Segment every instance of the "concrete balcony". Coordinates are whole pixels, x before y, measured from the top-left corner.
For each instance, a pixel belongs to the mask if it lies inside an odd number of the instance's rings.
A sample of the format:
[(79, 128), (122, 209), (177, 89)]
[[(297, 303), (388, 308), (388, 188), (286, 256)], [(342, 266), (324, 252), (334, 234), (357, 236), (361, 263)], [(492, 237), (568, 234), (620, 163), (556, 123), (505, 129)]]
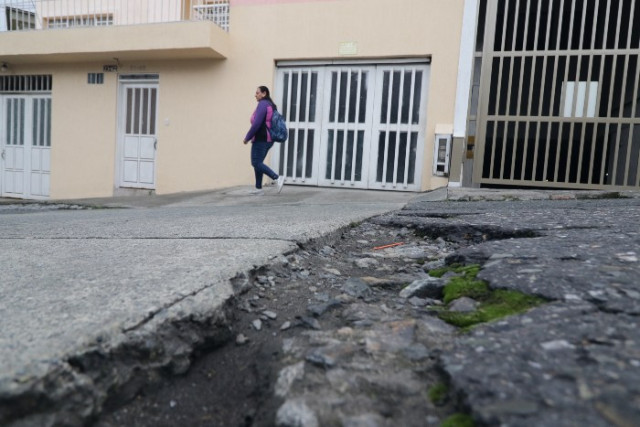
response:
[(229, 51), (228, 16), (228, 2), (219, 0), (214, 3), (198, 0), (46, 0), (39, 1), (0, 0), (0, 18), (2, 25), (0, 33), (0, 62), (18, 64), (58, 62), (111, 61), (115, 58), (123, 60), (222, 59), (227, 58)]

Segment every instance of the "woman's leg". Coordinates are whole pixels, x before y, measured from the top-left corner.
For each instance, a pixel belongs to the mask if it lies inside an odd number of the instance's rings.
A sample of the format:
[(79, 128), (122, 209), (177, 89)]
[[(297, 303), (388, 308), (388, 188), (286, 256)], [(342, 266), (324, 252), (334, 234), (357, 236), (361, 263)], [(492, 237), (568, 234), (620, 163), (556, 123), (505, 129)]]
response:
[(265, 142), (253, 142), (251, 149), (251, 163), (254, 169), (256, 181), (256, 188), (261, 190), (262, 186), (263, 175), (265, 174), (275, 180), (279, 177), (274, 171), (264, 164), (264, 160), (273, 143)]

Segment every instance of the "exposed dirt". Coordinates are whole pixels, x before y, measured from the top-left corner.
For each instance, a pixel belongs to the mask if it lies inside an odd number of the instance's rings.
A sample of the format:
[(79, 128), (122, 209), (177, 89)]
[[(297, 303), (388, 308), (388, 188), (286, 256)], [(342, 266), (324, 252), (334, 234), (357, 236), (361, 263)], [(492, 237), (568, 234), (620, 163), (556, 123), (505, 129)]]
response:
[[(320, 293), (331, 299), (343, 294), (341, 287), (349, 277), (376, 277), (394, 275), (416, 276), (424, 273), (424, 263), (438, 262), (455, 249), (451, 244), (439, 241), (441, 252), (426, 259), (402, 257), (378, 257), (374, 265), (358, 267), (354, 260), (369, 257), (376, 247), (397, 243), (404, 246), (437, 245), (431, 238), (415, 236), (411, 231), (364, 223), (341, 231), (300, 248), (295, 253), (275, 259), (273, 265), (262, 267), (245, 280), (246, 291), (237, 298), (232, 340), (222, 347), (200, 351), (188, 372), (184, 376), (163, 378), (160, 382), (149, 384), (130, 402), (92, 423), (101, 427), (124, 426), (274, 426), (276, 412), (283, 401), (274, 395), (273, 388), (279, 372), (285, 364), (286, 356), (283, 352), (283, 339), (299, 336), (319, 326), (322, 331), (354, 326), (343, 315), (346, 304), (314, 317), (307, 308), (317, 302)], [(411, 319), (430, 315), (425, 307), (398, 303), (398, 293), (401, 288), (397, 286), (376, 287), (371, 297), (356, 300), (361, 303), (395, 308), (400, 318)], [(457, 410), (458, 403), (449, 391), (449, 397), (435, 405), (424, 396), (424, 406), (432, 422), (443, 419)], [(437, 383), (446, 382), (437, 368), (436, 358), (431, 354), (415, 371), (419, 371), (426, 390)], [(404, 408), (395, 401), (380, 401), (390, 407), (381, 414), (389, 419)], [(235, 343), (235, 337), (242, 334), (249, 340), (242, 344)], [(261, 318), (261, 331), (251, 323)], [(278, 316), (274, 319), (264, 314), (266, 309)], [(284, 322), (290, 322), (290, 328), (281, 331)], [(422, 414), (421, 422), (423, 426), (426, 415)], [(310, 369), (323, 369), (311, 365)]]

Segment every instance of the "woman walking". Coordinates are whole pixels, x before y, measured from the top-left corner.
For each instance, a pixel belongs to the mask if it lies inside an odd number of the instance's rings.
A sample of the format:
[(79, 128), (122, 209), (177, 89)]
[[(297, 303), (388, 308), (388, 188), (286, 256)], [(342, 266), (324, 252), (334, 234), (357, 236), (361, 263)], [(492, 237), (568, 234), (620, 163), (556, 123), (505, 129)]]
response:
[(266, 175), (277, 182), (277, 192), (280, 193), (284, 183), (284, 176), (279, 176), (270, 168), (264, 164), (264, 160), (267, 154), (273, 145), (273, 141), (270, 134), (271, 120), (273, 112), (277, 108), (270, 96), (269, 89), (265, 86), (259, 86), (256, 91), (255, 97), (258, 104), (250, 119), (251, 126), (243, 141), (244, 145), (251, 141), (251, 164), (254, 169), (255, 175), (255, 189), (250, 194), (259, 195), (265, 194), (262, 188), (263, 175)]

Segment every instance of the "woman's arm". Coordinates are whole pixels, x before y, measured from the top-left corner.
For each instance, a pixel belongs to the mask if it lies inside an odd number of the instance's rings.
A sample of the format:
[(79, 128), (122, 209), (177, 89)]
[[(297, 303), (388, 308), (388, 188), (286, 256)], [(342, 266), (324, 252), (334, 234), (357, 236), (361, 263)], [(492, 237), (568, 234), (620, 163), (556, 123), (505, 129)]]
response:
[(265, 121), (267, 113), (267, 109), (268, 101), (260, 101), (254, 113), (253, 117), (252, 124), (244, 139), (245, 143), (253, 139), (258, 131)]

